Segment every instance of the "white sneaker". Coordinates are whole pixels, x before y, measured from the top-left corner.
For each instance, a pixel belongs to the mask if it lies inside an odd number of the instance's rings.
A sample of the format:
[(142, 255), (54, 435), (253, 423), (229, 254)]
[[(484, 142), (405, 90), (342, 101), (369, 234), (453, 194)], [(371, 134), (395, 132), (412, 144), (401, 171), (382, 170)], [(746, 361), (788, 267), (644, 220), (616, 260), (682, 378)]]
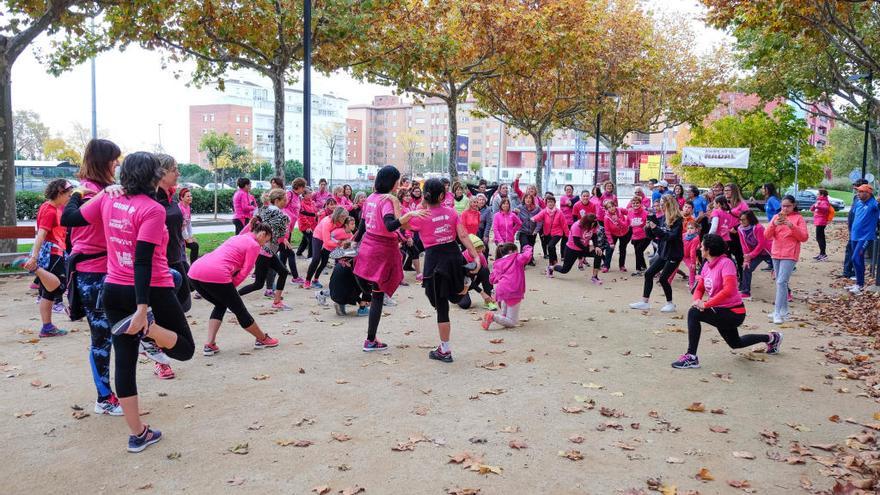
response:
[(854, 285), (849, 288), (848, 287), (849, 293), (850, 292), (855, 295), (861, 294), (863, 289), (860, 285)]
[(642, 301), (631, 303), (630, 302), (629, 306), (631, 309), (642, 310), (650, 310), (651, 306), (650, 303)]
[(860, 287), (857, 285), (859, 284), (852, 284), (844, 287), (845, 290), (850, 291), (854, 288)]
[(778, 325), (784, 323), (784, 318), (778, 315), (773, 314), (773, 323)]
[(396, 306), (397, 302), (393, 299), (387, 295), (385, 295), (383, 304), (386, 306)]
[(123, 416), (123, 411), (121, 405), (117, 402), (115, 405), (108, 400), (101, 402), (96, 401), (94, 408), (94, 413), (100, 415)]
[(663, 313), (671, 313), (676, 312), (677, 308), (675, 304), (671, 302), (668, 302), (662, 307), (660, 311)]
[(170, 360), (166, 354), (151, 340), (142, 340), (140, 342), (140, 354), (157, 363), (166, 365), (170, 365)]
[(855, 281), (857, 280), (857, 277), (855, 276), (851, 276), (853, 277), (849, 277), (850, 280)]
[(315, 291), (315, 297), (317, 301), (318, 304), (322, 306), (328, 306), (327, 297), (326, 293), (325, 295), (323, 290), (318, 290), (320, 291)]

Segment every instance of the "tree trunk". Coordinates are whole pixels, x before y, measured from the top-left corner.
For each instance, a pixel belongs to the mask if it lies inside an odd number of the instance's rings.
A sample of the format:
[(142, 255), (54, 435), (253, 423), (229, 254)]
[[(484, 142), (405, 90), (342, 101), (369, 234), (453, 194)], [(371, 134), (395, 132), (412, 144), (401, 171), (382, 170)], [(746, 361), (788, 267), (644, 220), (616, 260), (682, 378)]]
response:
[[(0, 225), (16, 225), (15, 180), (15, 170), (11, 93), (11, 65), (5, 56), (0, 56), (0, 182), (2, 189), (0, 195)], [(0, 240), (0, 252), (15, 252), (17, 248), (17, 239)]]
[(610, 143), (610, 156), (609, 175), (609, 179), (612, 183), (614, 188), (615, 194), (617, 193), (617, 180), (616, 173), (617, 169), (616, 165), (616, 161), (618, 146), (616, 143)]
[(451, 183), (458, 180), (457, 165), (457, 114), (457, 94), (452, 93), (447, 101), (448, 117), (448, 133), (449, 131), (448, 142), (449, 157), (448, 168)]
[(332, 192), (333, 188), (333, 165), (334, 151), (335, 145), (329, 147), (330, 155), (330, 170), (329, 177), (330, 175), (329, 183), (329, 187)]
[[(285, 177), (284, 169), (285, 155), (284, 143), (285, 144), (284, 136), (285, 122), (284, 124), (285, 108), (284, 81), (284, 75), (283, 74), (274, 74), (270, 77), (272, 81), (275, 101), (274, 104), (274, 162), (276, 177)], [(307, 160), (305, 156), (303, 165), (306, 166)]]
[(539, 194), (543, 194), (543, 177), (544, 159), (543, 140), (541, 134), (532, 134), (535, 145), (536, 159), (536, 175), (535, 184)]
[(214, 220), (217, 220), (218, 216), (218, 193), (217, 189), (218, 185), (218, 176), (216, 167), (215, 163), (214, 184), (214, 195), (213, 193), (214, 199)]

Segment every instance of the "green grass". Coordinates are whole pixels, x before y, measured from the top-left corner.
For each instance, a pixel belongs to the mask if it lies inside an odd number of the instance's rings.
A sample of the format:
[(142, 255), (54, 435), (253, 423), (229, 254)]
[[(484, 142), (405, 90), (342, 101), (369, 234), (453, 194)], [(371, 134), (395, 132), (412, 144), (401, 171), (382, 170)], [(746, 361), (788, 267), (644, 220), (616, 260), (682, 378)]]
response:
[(828, 192), (830, 197), (838, 199), (843, 201), (847, 206), (851, 206), (853, 196), (853, 192), (849, 191), (829, 190)]

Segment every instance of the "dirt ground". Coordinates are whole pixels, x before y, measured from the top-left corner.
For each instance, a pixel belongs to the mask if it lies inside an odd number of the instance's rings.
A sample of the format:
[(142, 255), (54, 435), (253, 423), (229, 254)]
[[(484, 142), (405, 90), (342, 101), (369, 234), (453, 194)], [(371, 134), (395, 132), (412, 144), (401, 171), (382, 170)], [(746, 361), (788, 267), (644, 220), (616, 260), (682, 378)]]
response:
[[(62, 338), (35, 340), (39, 317), (25, 278), (0, 278), (0, 416), (2, 493), (275, 493), (302, 494), (363, 490), (369, 494), (609, 494), (648, 489), (652, 477), (670, 493), (743, 493), (727, 482), (746, 480), (755, 494), (805, 493), (802, 484), (827, 491), (835, 482), (820, 471), (824, 466), (808, 458), (805, 464), (789, 464), (790, 444), (837, 444), (866, 428), (846, 421), (831, 422), (831, 415), (868, 423), (880, 406), (862, 392), (862, 382), (828, 379), (841, 365), (827, 362), (815, 348), (833, 339), (841, 345), (855, 340), (813, 323), (803, 299), (815, 289), (829, 287), (832, 272), (839, 272), (842, 247), (832, 244), (830, 263), (811, 262), (817, 247), (809, 241), (793, 279), (795, 321), (784, 325), (785, 340), (779, 356), (730, 351), (714, 329), (704, 328), (700, 352), (702, 370), (674, 370), (668, 365), (687, 348), (684, 317), (689, 297), (681, 280), (675, 283), (676, 316), (658, 313), (662, 290), (655, 288), (652, 313), (629, 310), (626, 304), (639, 297), (643, 280), (614, 271), (604, 275), (604, 287), (591, 286), (587, 270), (549, 279), (530, 267), (520, 329), (484, 332), (476, 322), (483, 310), (452, 310), (454, 364), (428, 360), (427, 351), (438, 343), (434, 314), (411, 274), (382, 322), (379, 337), (391, 346), (385, 354), (361, 352), (367, 319), (336, 316), (331, 308), (318, 308), (311, 292), (296, 288), (285, 294), (294, 311), (267, 315), (269, 301), (255, 294), (246, 298), (262, 326), (282, 342), (278, 349), (254, 351), (251, 338), (236, 326), (226, 322), (217, 341), (223, 352), (211, 358), (201, 355), (209, 306), (198, 300), (189, 315), (198, 350), (192, 361), (173, 364), (178, 378), (164, 382), (153, 377), (151, 363), (140, 364), (139, 385), (144, 420), (163, 431), (164, 440), (139, 454), (125, 453), (127, 429), (123, 419), (92, 414), (94, 391), (87, 359), (88, 331), (85, 322), (63, 324), (74, 333)], [(757, 272), (745, 330), (766, 333), (774, 288), (768, 273)], [(80, 420), (72, 416), (75, 404), (91, 415)], [(559, 454), (578, 450), (584, 459), (574, 461)], [(695, 477), (704, 467), (715, 480), (701, 481)], [(693, 402), (703, 403), (706, 412), (687, 411)], [(734, 452), (750, 452), (756, 459), (734, 457)], [(291, 443), (300, 440), (314, 442), (304, 448)]]

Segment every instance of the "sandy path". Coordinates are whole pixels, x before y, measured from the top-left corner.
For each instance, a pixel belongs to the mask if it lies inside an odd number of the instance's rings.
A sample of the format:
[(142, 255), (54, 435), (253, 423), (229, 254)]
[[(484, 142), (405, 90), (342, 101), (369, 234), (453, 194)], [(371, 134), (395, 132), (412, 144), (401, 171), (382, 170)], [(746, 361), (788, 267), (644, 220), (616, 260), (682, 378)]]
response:
[[(482, 494), (603, 494), (631, 488), (645, 489), (648, 477), (659, 477), (682, 492), (741, 493), (725, 481), (747, 479), (759, 493), (801, 493), (800, 476), (807, 475), (819, 489), (834, 483), (818, 473), (819, 464), (792, 465), (767, 459), (767, 450), (789, 455), (789, 442), (836, 443), (861, 430), (857, 425), (829, 422), (833, 414), (868, 421), (879, 408), (871, 399), (856, 397), (860, 382), (822, 381), (839, 366), (825, 364), (814, 348), (829, 341), (811, 324), (786, 324), (783, 353), (760, 363), (732, 354), (714, 330), (704, 331), (700, 370), (675, 371), (668, 365), (686, 348), (685, 322), (679, 317), (628, 310), (625, 305), (640, 294), (641, 281), (614, 272), (604, 275), (604, 287), (592, 287), (583, 271), (549, 280), (529, 269), (529, 291), (520, 315), (530, 320), (514, 331), (483, 332), (475, 320), (478, 312), (452, 311), (454, 365), (428, 361), (426, 352), (437, 340), (433, 314), (418, 286), (404, 287), (380, 330), (380, 338), (392, 346), (387, 354), (364, 354), (360, 349), (366, 326), (365, 318), (338, 318), (331, 309), (317, 308), (310, 292), (296, 289), (287, 296), (295, 311), (256, 317), (283, 344), (275, 350), (254, 351), (243, 331), (227, 323), (220, 334), (220, 355), (174, 364), (178, 379), (163, 382), (153, 378), (150, 365), (141, 364), (139, 382), (145, 419), (166, 434), (162, 442), (135, 456), (124, 452), (127, 430), (121, 418), (91, 416), (78, 421), (71, 416), (71, 405), (78, 404), (91, 413), (94, 392), (87, 363), (88, 330), (83, 322), (65, 325), (78, 331), (63, 338), (21, 343), (35, 336), (36, 308), (23, 280), (0, 279), (0, 363), (6, 363), (0, 385), (0, 430), (5, 461), (0, 465), (3, 493), (310, 493), (313, 486), (330, 485), (333, 493), (356, 484), (375, 494), (445, 493), (446, 488), (480, 488)], [(772, 329), (765, 316), (774, 288), (765, 272), (756, 275), (747, 327), (759, 333)], [(826, 282), (841, 260), (838, 252), (831, 264), (802, 261), (794, 278), (795, 296)], [(479, 475), (449, 462), (450, 456), (465, 451), (483, 454), (484, 464), (503, 468), (502, 474)], [(209, 307), (198, 300), (190, 316), (200, 351)], [(396, 444), (421, 435), (433, 441), (416, 442), (413, 451), (391, 451)], [(595, 408), (576, 415), (564, 412), (563, 407), (586, 406), (578, 400), (595, 400)], [(762, 429), (779, 432), (779, 446), (771, 447), (760, 439)], [(586, 458), (575, 462), (558, 456), (559, 450), (580, 450)], [(276, 445), (277, 440), (311, 440), (308, 448)], [(684, 284), (677, 281), (675, 298), (683, 308), (687, 299)], [(706, 467), (716, 480), (702, 483), (693, 476)], [(698, 414), (684, 409), (693, 402), (704, 402), (708, 411)], [(751, 451), (757, 460), (734, 459), (732, 451)], [(495, 372), (476, 366), (491, 361), (507, 364)], [(253, 307), (267, 308), (268, 301), (254, 295), (248, 298)], [(247, 442), (247, 455), (230, 454), (227, 449)], [(602, 406), (624, 414), (621, 418), (600, 416)], [(521, 440), (529, 447), (518, 451), (507, 446), (511, 440)], [(793, 306), (796, 315), (805, 316), (805, 305), (799, 299)], [(334, 431), (352, 437), (343, 443), (331, 438)], [(710, 426), (729, 427), (729, 433), (711, 433)], [(585, 437), (580, 446), (568, 441), (573, 434)], [(500, 396), (479, 393), (490, 389), (504, 389)], [(663, 293), (657, 287), (653, 299), (657, 308)], [(431, 315), (425, 319), (415, 318), (417, 308)], [(679, 458), (682, 464), (667, 464), (667, 457)], [(597, 430), (610, 421), (622, 426)], [(712, 375), (730, 373), (730, 382)], [(50, 387), (32, 387), (35, 379)], [(813, 243), (802, 254), (813, 256)], [(785, 424), (804, 425), (801, 432)], [(30, 418), (14, 416), (32, 410)], [(237, 477), (242, 485), (226, 485)], [(719, 407), (725, 415), (710, 414)]]

